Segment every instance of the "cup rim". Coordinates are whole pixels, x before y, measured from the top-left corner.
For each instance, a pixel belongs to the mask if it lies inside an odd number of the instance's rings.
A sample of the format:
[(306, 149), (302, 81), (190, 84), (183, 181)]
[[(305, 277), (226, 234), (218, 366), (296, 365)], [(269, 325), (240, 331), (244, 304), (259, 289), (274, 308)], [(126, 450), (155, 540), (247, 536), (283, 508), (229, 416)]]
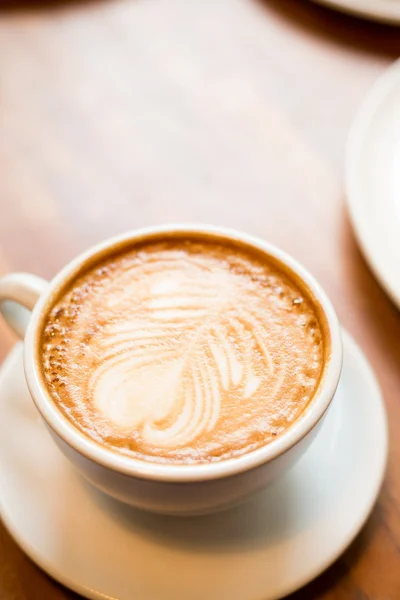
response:
[[(342, 364), (342, 347), (341, 330), (334, 308), (319, 283), (302, 265), (284, 251), (257, 237), (228, 228), (210, 225), (172, 224), (133, 230), (110, 238), (92, 247), (78, 256), (61, 269), (49, 284), (48, 288), (35, 305), (25, 336), (24, 353), (24, 366), (27, 384), (34, 402), (43, 419), (53, 432), (78, 453), (97, 464), (130, 477), (169, 482), (189, 482), (219, 479), (253, 469), (278, 457), (294, 446), (310, 432), (323, 416), (330, 404), (340, 379)], [(218, 236), (229, 241), (242, 243), (266, 254), (290, 269), (299, 277), (321, 306), (325, 316), (330, 334), (331, 352), (329, 363), (326, 368), (322, 385), (303, 414), (284, 432), (276, 439), (259, 448), (239, 456), (221, 460), (214, 463), (186, 465), (176, 465), (146, 461), (120, 454), (98, 443), (87, 436), (69, 421), (57, 407), (43, 383), (38, 362), (40, 325), (48, 307), (59, 289), (79, 272), (85, 264), (113, 248), (165, 234), (186, 234), (190, 235), (209, 236)]]

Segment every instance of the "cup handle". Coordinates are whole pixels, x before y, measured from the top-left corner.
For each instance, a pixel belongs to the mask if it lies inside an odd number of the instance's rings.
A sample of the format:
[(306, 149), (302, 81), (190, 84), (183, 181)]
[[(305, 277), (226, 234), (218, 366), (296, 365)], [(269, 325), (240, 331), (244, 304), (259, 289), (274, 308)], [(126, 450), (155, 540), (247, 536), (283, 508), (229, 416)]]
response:
[(46, 291), (48, 284), (46, 280), (31, 274), (23, 273), (14, 273), (5, 276), (0, 279), (0, 312), (8, 324), (20, 338), (24, 338), (25, 332), (29, 322), (30, 314), (41, 294)]

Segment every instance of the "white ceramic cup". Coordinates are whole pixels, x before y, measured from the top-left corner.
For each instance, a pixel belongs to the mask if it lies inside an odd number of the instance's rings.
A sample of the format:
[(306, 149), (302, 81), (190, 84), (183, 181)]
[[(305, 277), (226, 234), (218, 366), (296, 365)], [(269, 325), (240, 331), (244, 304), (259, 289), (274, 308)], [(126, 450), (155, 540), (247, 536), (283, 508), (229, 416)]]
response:
[[(334, 396), (340, 377), (342, 361), (342, 344), (340, 327), (332, 305), (315, 279), (289, 255), (261, 240), (238, 232), (217, 227), (184, 225), (156, 227), (123, 234), (98, 245), (79, 256), (60, 271), (50, 283), (33, 275), (19, 273), (8, 275), (0, 279), (0, 309), (7, 321), (20, 337), (25, 337), (24, 350), (24, 367), (27, 384), (34, 402), (56, 444), (82, 475), (98, 488), (114, 497), (137, 507), (156, 512), (172, 514), (200, 514), (225, 508), (241, 501), (251, 494), (263, 488), (298, 459), (311, 442)], [(263, 252), (279, 261), (300, 278), (324, 311), (331, 341), (331, 357), (327, 365), (323, 383), (310, 405), (289, 429), (275, 440), (258, 449), (241, 456), (214, 463), (195, 465), (172, 465), (147, 462), (118, 454), (88, 438), (67, 419), (52, 400), (41, 378), (39, 365), (40, 335), (43, 321), (57, 294), (80, 273), (83, 268), (136, 241), (177, 234), (197, 235), (238, 241)], [(32, 311), (27, 319), (27, 310)]]

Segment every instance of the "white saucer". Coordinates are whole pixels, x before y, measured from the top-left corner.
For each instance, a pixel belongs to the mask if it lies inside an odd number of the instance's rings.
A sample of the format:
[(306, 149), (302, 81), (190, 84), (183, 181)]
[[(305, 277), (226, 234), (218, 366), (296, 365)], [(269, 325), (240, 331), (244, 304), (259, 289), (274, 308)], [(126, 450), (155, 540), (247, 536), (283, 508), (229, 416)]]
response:
[(26, 553), (51, 576), (80, 594), (94, 599), (143, 600), (247, 600), (280, 598), (310, 581), (334, 561), (358, 533), (371, 510), (380, 488), (387, 458), (387, 433), (385, 412), (377, 382), (366, 360), (350, 337), (344, 333), (344, 370), (337, 396), (317, 438), (307, 453), (295, 467), (268, 489), (241, 506), (222, 513), (204, 517), (178, 518), (155, 516), (132, 509), (107, 498), (93, 489), (79, 477), (53, 444), (30, 399), (22, 373), (22, 346), (18, 345), (10, 354), (0, 372), (0, 510), (5, 525)]
[(400, 61), (397, 61), (376, 83), (367, 96), (354, 122), (348, 140), (346, 162), (346, 178), (347, 198), (354, 229), (364, 254), (376, 276), (396, 304), (400, 307), (400, 119)]
[(316, 2), (327, 5), (340, 11), (363, 17), (369, 19), (391, 24), (400, 24), (400, 4), (398, 0), (313, 0)]

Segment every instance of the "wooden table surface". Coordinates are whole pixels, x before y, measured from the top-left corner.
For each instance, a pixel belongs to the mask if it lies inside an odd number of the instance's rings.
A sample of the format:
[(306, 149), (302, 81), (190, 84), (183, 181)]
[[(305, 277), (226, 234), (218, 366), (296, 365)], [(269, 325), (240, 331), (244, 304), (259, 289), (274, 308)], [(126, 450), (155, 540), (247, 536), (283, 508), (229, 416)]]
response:
[[(28, 0), (21, 2), (0, 2), (0, 274), (16, 270), (30, 271), (49, 278), (74, 255), (105, 237), (144, 225), (178, 221), (209, 222), (238, 228), (272, 241), (297, 257), (318, 277), (333, 300), (342, 323), (362, 345), (381, 382), (390, 420), (391, 439), (388, 471), (379, 501), (366, 527), (345, 554), (324, 575), (293, 596), (291, 600), (400, 600), (400, 315), (374, 281), (357, 248), (346, 213), (343, 186), (344, 154), (347, 133), (357, 108), (373, 81), (400, 53), (400, 30), (339, 15), (304, 0), (116, 0), (36, 3)], [(0, 525), (0, 598), (16, 600), (68, 599), (77, 597), (48, 578), (26, 558)], [(4, 324), (0, 323), (0, 361), (16, 341)]]

